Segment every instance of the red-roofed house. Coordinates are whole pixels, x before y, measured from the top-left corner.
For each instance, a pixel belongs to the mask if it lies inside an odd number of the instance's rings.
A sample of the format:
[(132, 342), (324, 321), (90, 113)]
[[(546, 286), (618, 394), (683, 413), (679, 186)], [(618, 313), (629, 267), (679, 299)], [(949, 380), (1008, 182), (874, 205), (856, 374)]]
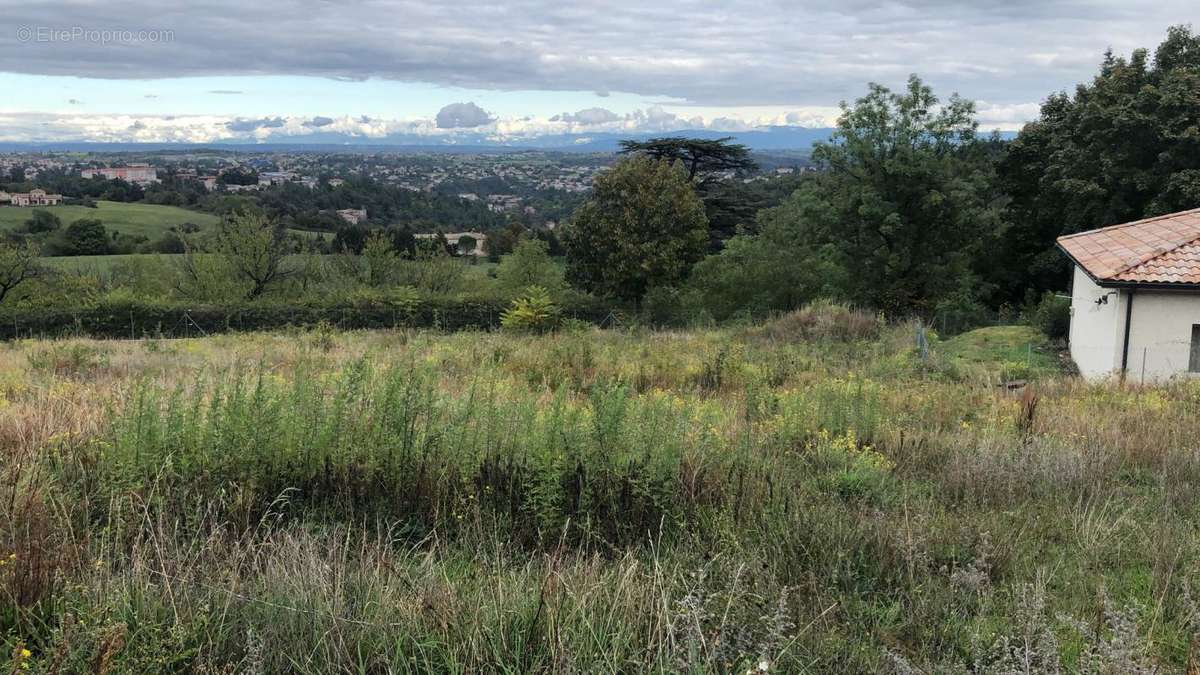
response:
[(1126, 376), (1137, 381), (1159, 381), (1178, 376), (1200, 375), (1200, 208), (1060, 237), (1057, 245), (1074, 262), (1070, 336), (1071, 355), (1085, 377)]

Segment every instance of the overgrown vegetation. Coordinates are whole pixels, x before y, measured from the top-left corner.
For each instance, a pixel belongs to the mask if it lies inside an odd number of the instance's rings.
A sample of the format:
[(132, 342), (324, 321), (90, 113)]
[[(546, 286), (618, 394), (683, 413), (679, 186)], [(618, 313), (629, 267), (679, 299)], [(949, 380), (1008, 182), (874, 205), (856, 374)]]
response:
[[(1058, 374), (1044, 340), (1030, 329), (989, 329), (943, 341), (926, 328), (927, 351), (917, 348), (915, 324), (888, 324), (872, 313), (823, 303), (757, 328), (651, 333), (575, 329), (551, 334), (387, 332), (339, 333), (326, 324), (304, 331), (167, 341), (25, 341), (0, 348), (0, 669), (27, 672), (1009, 672), (1182, 672), (1194, 662), (1200, 615), (1193, 601), (1200, 551), (1196, 529), (1200, 392), (1191, 381), (1153, 389), (1085, 384)], [(1011, 362), (1031, 355), (1027, 393), (1009, 393)]]

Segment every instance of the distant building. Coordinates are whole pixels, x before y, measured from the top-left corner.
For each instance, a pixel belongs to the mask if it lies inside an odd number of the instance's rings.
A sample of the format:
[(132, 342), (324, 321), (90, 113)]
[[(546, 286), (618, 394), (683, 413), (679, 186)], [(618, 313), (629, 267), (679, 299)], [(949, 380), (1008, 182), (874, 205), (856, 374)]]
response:
[(367, 212), (365, 208), (361, 209), (345, 209), (337, 210), (336, 214), (349, 224), (356, 224), (367, 219)]
[(14, 193), (10, 195), (10, 201), (13, 206), (50, 206), (62, 204), (63, 198), (62, 194), (49, 194), (41, 189), (35, 189), (27, 193)]
[(0, 191), (0, 203), (11, 203), (11, 196), (8, 192)]
[(296, 172), (286, 171), (279, 172), (263, 172), (259, 174), (259, 186), (279, 185), (296, 180), (297, 176)]
[(245, 185), (228, 183), (224, 185), (224, 189), (229, 192), (235, 192), (256, 191), (260, 189), (260, 184), (251, 184)]
[(216, 188), (217, 182), (217, 176), (203, 176), (198, 179), (203, 184), (206, 191), (212, 191)]
[[(448, 233), (444, 234), (447, 244), (453, 249), (464, 255), (481, 257), (486, 255), (485, 248), (485, 243), (487, 239), (487, 235), (479, 232), (468, 232)], [(460, 240), (468, 236), (474, 240), (474, 247), (468, 251), (464, 251), (460, 250), (459, 245)], [(439, 237), (439, 233), (414, 234), (415, 239), (426, 240), (433, 240)]]
[(512, 211), (518, 209), (521, 205), (521, 200), (518, 196), (507, 194), (496, 194), (487, 196), (488, 208), (494, 212), (499, 212)]
[(344, 184), (345, 180), (341, 178), (331, 178), (326, 182), (332, 187), (338, 187)]
[(87, 179), (101, 177), (112, 180), (119, 179), (132, 183), (144, 185), (160, 182), (155, 168), (143, 163), (136, 163), (125, 166), (94, 169), (84, 169), (81, 173), (82, 178)]

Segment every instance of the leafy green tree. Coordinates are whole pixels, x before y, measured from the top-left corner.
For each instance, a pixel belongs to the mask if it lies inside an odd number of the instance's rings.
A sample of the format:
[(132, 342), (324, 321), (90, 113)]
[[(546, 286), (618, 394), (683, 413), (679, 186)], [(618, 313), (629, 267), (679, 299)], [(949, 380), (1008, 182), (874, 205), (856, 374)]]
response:
[(111, 248), (110, 240), (106, 229), (100, 220), (96, 219), (86, 218), (74, 221), (63, 231), (64, 254), (77, 256), (102, 255), (109, 253)]
[(334, 251), (347, 253), (357, 255), (361, 254), (366, 243), (370, 235), (369, 229), (362, 225), (354, 224), (352, 225), (346, 225), (338, 230), (334, 238), (333, 245)]
[(1023, 128), (1000, 167), (1003, 189), (1012, 199), (1007, 218), (1010, 224), (991, 275), (996, 285), (1011, 289), (1012, 301), (1021, 301), (1027, 290), (1064, 289), (1069, 265), (1053, 244), (1058, 236), (1200, 206), (1200, 67), (1200, 37), (1184, 26), (1171, 27), (1151, 60), (1145, 49), (1135, 50), (1127, 60), (1107, 52), (1092, 83), (1078, 85), (1072, 97), (1065, 92), (1050, 96), (1042, 106), (1040, 117)]
[[(844, 283), (840, 299), (890, 311), (930, 311), (942, 298), (974, 285), (973, 265), (984, 238), (997, 230), (1001, 220), (989, 147), (977, 139), (973, 103), (954, 95), (942, 106), (933, 92), (914, 75), (899, 94), (872, 83), (868, 94), (851, 105), (845, 104), (832, 140), (814, 145), (813, 158), (821, 170), (780, 206), (772, 218), (789, 220), (785, 229), (825, 263), (836, 266)], [(793, 265), (812, 265), (811, 256), (794, 260)]]
[(526, 233), (525, 227), (515, 220), (510, 222), (504, 227), (490, 233), (485, 243), (486, 250), (490, 262), (499, 262), (503, 256), (511, 253)]
[(745, 189), (741, 180), (727, 180), (731, 176), (737, 178), (758, 168), (745, 145), (730, 143), (732, 137), (717, 139), (698, 139), (683, 137), (667, 137), (638, 141), (628, 140), (620, 142), (623, 154), (637, 154), (673, 163), (680, 162), (686, 168), (689, 180), (693, 182), (699, 195), (704, 203), (709, 224), (710, 250), (719, 250), (723, 242), (736, 234), (738, 226), (752, 224), (758, 207), (752, 191)]
[(474, 237), (469, 235), (463, 235), (457, 240), (456, 253), (459, 255), (470, 255), (475, 249), (478, 244), (478, 240)]
[(447, 294), (458, 290), (467, 271), (467, 266), (452, 256), (447, 249), (444, 237), (440, 236), (433, 239), (422, 239), (417, 241), (416, 252), (411, 257), (407, 256), (401, 261), (397, 271), (399, 285), (414, 287), (434, 294)]
[(256, 185), (259, 181), (258, 173), (253, 169), (246, 167), (236, 167), (223, 171), (217, 176), (217, 183), (221, 185)]
[(685, 278), (691, 268), (703, 255), (706, 244), (707, 221), (702, 203), (693, 189), (685, 167), (646, 157), (634, 157), (623, 160), (595, 178), (591, 196), (572, 216), (562, 236), (568, 259), (568, 277), (574, 283), (591, 292), (637, 302), (651, 286), (675, 285)]
[(797, 204), (790, 202), (762, 212), (758, 219), (758, 234), (734, 236), (718, 254), (708, 256), (695, 266), (688, 281), (686, 296), (700, 305), (689, 310), (704, 309), (713, 319), (724, 320), (740, 313), (758, 317), (774, 312), (796, 309), (818, 298), (841, 298), (846, 296), (849, 272), (836, 262), (837, 256), (832, 247), (817, 245), (809, 239), (807, 224)]
[(392, 245), (392, 238), (383, 232), (376, 232), (369, 236), (362, 250), (362, 257), (366, 263), (367, 283), (372, 286), (382, 286), (389, 282), (394, 276), (398, 257)]
[(49, 211), (38, 209), (32, 212), (31, 217), (24, 222), (24, 230), (32, 234), (36, 234), (50, 232), (58, 230), (62, 225), (61, 221), (57, 215)]
[(0, 241), (0, 304), (11, 291), (37, 275), (40, 269), (37, 263), (39, 252), (36, 244), (27, 241), (17, 244)]
[(184, 257), (184, 277), (188, 282), (184, 290), (192, 297), (215, 294), (209, 289), (219, 289), (223, 294), (232, 283), (241, 290), (242, 299), (251, 300), (258, 298), (287, 277), (291, 271), (284, 269), (284, 262), (289, 251), (285, 244), (283, 232), (275, 223), (260, 213), (245, 212), (222, 221), (215, 234), (215, 239), (208, 251), (199, 252), (191, 249)]
[(550, 257), (547, 243), (539, 239), (528, 238), (520, 241), (511, 254), (504, 256), (496, 270), (497, 286), (504, 295), (514, 297), (522, 293), (531, 286), (541, 287), (553, 295), (562, 291), (566, 284), (563, 269)]

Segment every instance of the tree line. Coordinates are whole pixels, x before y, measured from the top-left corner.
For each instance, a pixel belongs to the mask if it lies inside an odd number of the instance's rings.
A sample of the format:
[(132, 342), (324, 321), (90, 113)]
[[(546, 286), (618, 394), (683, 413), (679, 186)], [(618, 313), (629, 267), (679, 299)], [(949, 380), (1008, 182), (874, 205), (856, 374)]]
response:
[(672, 313), (707, 313), (716, 319), (790, 309), (819, 297), (831, 297), (891, 313), (952, 316), (965, 321), (1001, 308), (1036, 304), (1047, 292), (1066, 289), (1069, 265), (1053, 246), (1057, 236), (1200, 206), (1200, 39), (1188, 27), (1173, 27), (1152, 55), (1142, 48), (1127, 58), (1107, 53), (1092, 81), (1045, 99), (1038, 116), (1011, 141), (980, 133), (974, 103), (955, 95), (943, 101), (915, 74), (900, 92), (875, 84), (854, 103), (845, 103), (831, 140), (813, 146), (814, 167), (782, 202), (748, 217), (720, 201), (721, 192), (735, 187), (750, 161), (745, 148), (723, 142), (669, 138), (624, 145), (631, 157), (598, 178), (590, 200), (577, 210), (564, 232), (569, 278), (586, 290)]

